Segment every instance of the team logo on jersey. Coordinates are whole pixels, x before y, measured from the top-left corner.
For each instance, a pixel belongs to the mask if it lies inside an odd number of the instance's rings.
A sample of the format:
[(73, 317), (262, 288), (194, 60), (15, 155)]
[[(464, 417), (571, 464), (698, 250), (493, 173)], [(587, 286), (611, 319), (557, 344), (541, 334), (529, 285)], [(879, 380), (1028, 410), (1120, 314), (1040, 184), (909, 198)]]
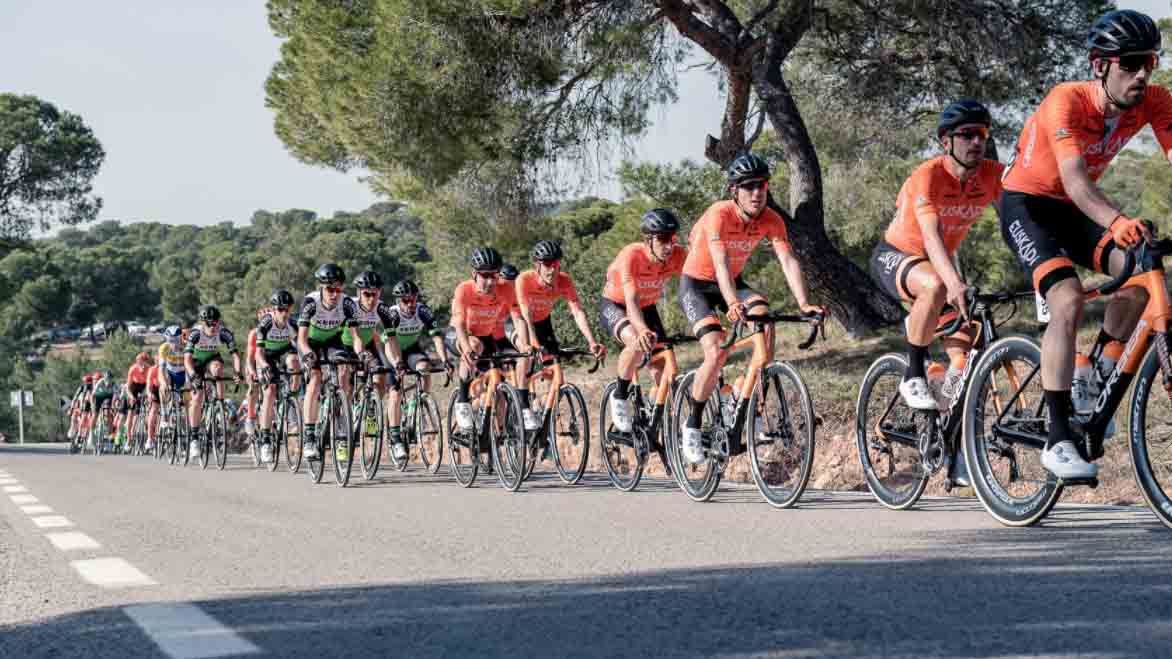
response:
[(1071, 134), (1069, 130), (1065, 128), (1058, 128), (1055, 132), (1055, 140), (1061, 140), (1070, 138)]

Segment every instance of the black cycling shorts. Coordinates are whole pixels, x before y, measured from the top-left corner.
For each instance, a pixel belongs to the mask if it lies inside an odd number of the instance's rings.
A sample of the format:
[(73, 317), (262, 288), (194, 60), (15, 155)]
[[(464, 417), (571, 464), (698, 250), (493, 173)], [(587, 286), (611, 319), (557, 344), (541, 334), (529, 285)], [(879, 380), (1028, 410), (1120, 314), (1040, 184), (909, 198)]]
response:
[[(724, 312), (728, 310), (717, 282), (695, 279), (685, 274), (680, 276), (679, 293), (679, 300), (690, 327), (695, 331), (698, 323), (705, 320), (714, 321), (713, 327), (719, 328), (719, 312)], [(755, 299), (759, 302), (750, 306), (756, 307), (767, 304), (765, 297), (747, 284), (739, 275), (733, 280), (738, 300), (746, 304)]]
[(402, 350), (403, 359), (408, 368), (412, 370), (416, 370), (421, 362), (437, 363), (437, 360), (422, 347), (421, 342), (416, 342)]
[(883, 290), (897, 299), (908, 301), (914, 300), (907, 283), (907, 276), (915, 266), (928, 261), (926, 257), (904, 253), (883, 240), (879, 241), (873, 252), (870, 261), (870, 269), (872, 276), (880, 285)]
[(312, 352), (317, 356), (317, 360), (314, 366), (314, 370), (320, 370), (322, 363), (337, 360), (356, 360), (357, 356), (347, 347), (343, 344), (339, 335), (331, 339), (323, 342), (319, 342), (309, 339), (308, 344)]
[(160, 397), (159, 388), (156, 386), (148, 386), (147, 390), (149, 399), (156, 403), (160, 403)]
[(204, 361), (194, 360), (194, 369), (197, 376), (201, 378), (205, 377), (207, 368), (212, 362), (217, 362), (223, 365), (223, 360), (221, 354), (216, 354)]
[(1053, 285), (1067, 278), (1078, 278), (1073, 266), (1077, 264), (1097, 272), (1106, 273), (1109, 255), (1116, 246), (1109, 232), (1081, 212), (1073, 203), (1046, 197), (1005, 190), (999, 201), (998, 208), (1002, 235), (1037, 292), (1044, 296)]
[[(631, 324), (627, 316), (625, 305), (619, 304), (602, 296), (599, 308), (599, 323), (606, 333), (622, 344), (621, 333)], [(667, 335), (655, 303), (640, 308), (645, 324), (656, 334), (658, 342), (666, 340)]]

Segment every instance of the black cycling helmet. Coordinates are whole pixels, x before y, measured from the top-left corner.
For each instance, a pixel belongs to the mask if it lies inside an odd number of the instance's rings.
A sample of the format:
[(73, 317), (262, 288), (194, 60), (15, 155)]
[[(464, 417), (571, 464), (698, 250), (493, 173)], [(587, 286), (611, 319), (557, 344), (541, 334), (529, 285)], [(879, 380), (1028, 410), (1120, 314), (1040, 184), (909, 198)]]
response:
[(670, 209), (662, 208), (655, 208), (648, 211), (642, 216), (640, 229), (643, 234), (657, 234), (678, 233), (680, 227), (680, 223), (677, 217)]
[(221, 314), (219, 309), (213, 305), (205, 305), (200, 308), (198, 314), (199, 321), (210, 322), (219, 321), (221, 318)]
[(541, 240), (536, 243), (531, 251), (531, 258), (536, 261), (555, 261), (563, 258), (563, 251), (561, 247), (560, 242), (551, 240)]
[(277, 307), (288, 307), (294, 305), (294, 299), (292, 294), (288, 291), (284, 289), (278, 289), (273, 291), (269, 299), (270, 305)]
[(314, 275), (317, 282), (322, 285), (331, 284), (340, 284), (345, 282), (346, 278), (345, 272), (341, 267), (334, 263), (326, 263), (319, 266)]
[(981, 124), (990, 128), (992, 124), (991, 115), (985, 106), (973, 99), (961, 99), (946, 106), (939, 116), (937, 132), (938, 138), (946, 135), (959, 126), (969, 124)]
[(470, 259), (470, 263), (473, 269), (477, 271), (488, 272), (494, 272), (499, 271), (502, 265), (502, 258), (499, 252), (493, 248), (488, 246), (475, 249), (472, 253)]
[(729, 166), (727, 172), (727, 180), (730, 185), (738, 185), (745, 181), (757, 179), (768, 179), (772, 176), (769, 167), (764, 159), (752, 153), (745, 153), (735, 158)]
[(1133, 10), (1116, 10), (1107, 13), (1098, 18), (1091, 27), (1088, 32), (1085, 44), (1089, 50), (1092, 59), (1102, 56), (1114, 56), (1131, 53), (1144, 52), (1157, 52), (1161, 46), (1161, 33), (1153, 19), (1147, 15)]
[(392, 295), (397, 298), (399, 298), (410, 295), (415, 295), (416, 297), (419, 293), (419, 288), (411, 279), (406, 279), (397, 283), (392, 290)]
[(512, 264), (507, 263), (502, 266), (500, 273), (501, 277), (507, 281), (514, 281), (519, 275), (519, 270)]
[(360, 289), (365, 289), (382, 288), (383, 284), (383, 279), (378, 273), (370, 270), (366, 270), (357, 275), (353, 282), (354, 287)]

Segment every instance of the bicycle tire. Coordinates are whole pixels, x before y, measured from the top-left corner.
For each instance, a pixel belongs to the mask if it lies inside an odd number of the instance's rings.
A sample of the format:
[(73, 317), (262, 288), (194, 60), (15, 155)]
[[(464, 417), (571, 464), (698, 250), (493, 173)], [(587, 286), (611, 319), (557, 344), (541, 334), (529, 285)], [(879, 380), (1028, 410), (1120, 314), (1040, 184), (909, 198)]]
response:
[(889, 417), (895, 413), (895, 421), (888, 421), (887, 429), (918, 436), (915, 412), (904, 403), (898, 389), (908, 366), (905, 355), (890, 353), (881, 356), (872, 363), (864, 375), (856, 405), (856, 421), (855, 436), (859, 458), (868, 488), (879, 503), (892, 510), (906, 510), (914, 506), (925, 492), (931, 476), (922, 467), (922, 458), (918, 446), (910, 446), (878, 437), (874, 432), (880, 418), (886, 412)]
[(420, 394), (416, 409), (416, 419), (412, 429), (413, 435), (413, 443), (419, 454), (420, 461), (428, 473), (437, 474), (442, 463), (444, 444), (444, 423), (438, 405), (432, 396), (425, 392)]
[(332, 394), (334, 398), (331, 404), (329, 424), (331, 437), (331, 456), (334, 467), (335, 482), (340, 488), (348, 485), (352, 469), (355, 450), (353, 428), (350, 404), (344, 391), (339, 389)]
[[(1172, 473), (1161, 475), (1155, 473), (1149, 451), (1146, 424), (1149, 414), (1148, 404), (1162, 399), (1166, 404), (1170, 402), (1167, 394), (1161, 396), (1159, 389), (1155, 397), (1151, 396), (1153, 384), (1158, 381), (1162, 386), (1169, 374), (1161, 378), (1161, 366), (1157, 346), (1153, 344), (1141, 364), (1132, 394), (1129, 415), (1128, 439), (1134, 472), (1137, 484), (1151, 510), (1165, 526), (1172, 528), (1172, 501), (1165, 484), (1172, 485)], [(1162, 415), (1167, 420), (1172, 413), (1172, 407)], [(1167, 340), (1156, 334), (1155, 341)], [(1168, 450), (1166, 441), (1162, 452), (1167, 454)], [(1164, 465), (1168, 460), (1161, 460)]]
[[(457, 403), (457, 393), (453, 392), (450, 397), (447, 419), (448, 436), (447, 447), (449, 459), (449, 471), (459, 484), (466, 488), (474, 485), (479, 469), (479, 433), (475, 426), (470, 432), (461, 431), (458, 427), (454, 410)], [(467, 460), (463, 459), (466, 453)]]
[[(563, 483), (570, 485), (577, 484), (585, 474), (590, 452), (590, 427), (588, 411), (585, 400), (579, 388), (573, 384), (564, 384), (559, 391), (554, 414), (550, 422), (550, 433), (549, 440), (555, 468)], [(563, 402), (571, 414), (568, 424), (563, 408)]]
[[(284, 446), (287, 470), (293, 474), (298, 473), (302, 461), (303, 439), (304, 428), (299, 401), (295, 396), (286, 396), (279, 407), (278, 430), (276, 444)], [(272, 469), (276, 469), (277, 452), (274, 452), (274, 461)]]
[[(359, 433), (362, 456), (362, 472), (365, 480), (372, 480), (376, 475), (380, 465), (382, 448), (384, 443), (383, 436), (385, 429), (383, 404), (376, 392), (372, 392), (367, 395), (363, 395), (358, 418), (355, 424), (355, 432)], [(374, 431), (369, 430), (373, 422)]]
[[(669, 441), (673, 444), (670, 452), (673, 462), (673, 470), (677, 483), (687, 496), (697, 502), (708, 502), (719, 487), (722, 474), (715, 457), (709, 453), (703, 462), (695, 464), (685, 463), (680, 444), (682, 440), (682, 425), (687, 419), (692, 400), (691, 390), (695, 375), (694, 369), (683, 376), (673, 397), (672, 408), (673, 429)], [(702, 429), (710, 431), (720, 414), (715, 397), (711, 395), (704, 409), (702, 420)], [(700, 473), (699, 478), (690, 478), (688, 473)]]
[[(1016, 380), (1020, 377), (1019, 369), (1014, 367), (1016, 362), (1021, 362), (1027, 374), (1025, 384), (1037, 383), (1037, 394), (1025, 402), (1014, 415), (1012, 422), (1041, 437), (1046, 435), (1046, 413), (1041, 402), (1041, 376), (1035, 371), (1040, 367), (1041, 349), (1035, 342), (1021, 336), (1007, 336), (992, 342), (974, 366), (963, 412), (963, 447), (974, 491), (988, 513), (1005, 526), (1030, 526), (1043, 519), (1058, 501), (1064, 488), (1057, 479), (1040, 465), (1040, 448), (1024, 446), (1020, 443), (1005, 447), (994, 443), (996, 439), (985, 425), (987, 419), (991, 424), (997, 417), (997, 410), (987, 416), (985, 412), (986, 397), (1003, 396), (1007, 403), (1018, 387), (1001, 394), (999, 385), (995, 391), (990, 389), (994, 371), (1007, 363)], [(1039, 485), (1033, 493), (1022, 487), (1013, 487), (1018, 480), (1014, 475), (1021, 464), (1041, 475), (1029, 480)], [(1024, 461), (1017, 459), (1017, 447), (1029, 452)], [(1000, 477), (1008, 469), (1010, 473), (1009, 484), (1003, 484)], [(1024, 491), (1027, 496), (1016, 496)]]
[[(599, 434), (602, 454), (610, 482), (617, 489), (624, 492), (634, 491), (641, 482), (645, 466), (645, 460), (638, 447), (639, 438), (637, 434), (644, 430), (633, 427), (629, 438), (619, 436), (614, 429), (611, 420), (609, 403), (614, 394), (617, 385), (612, 380), (603, 390), (599, 416)], [(631, 387), (629, 396), (635, 399), (635, 388)]]
[(211, 432), (209, 439), (218, 470), (223, 471), (226, 465), (228, 450), (227, 434), (228, 430), (226, 409), (222, 401), (217, 400), (212, 405), (212, 418), (210, 426)]
[(492, 413), (488, 415), (492, 453), (496, 473), (501, 486), (512, 493), (518, 491), (525, 480), (526, 467), (529, 457), (526, 432), (524, 427), (520, 397), (512, 386), (506, 383), (500, 383), (493, 394), (495, 398)]
[[(752, 474), (760, 493), (769, 504), (777, 508), (788, 508), (797, 504), (808, 484), (815, 456), (815, 412), (809, 391), (797, 370), (788, 362), (775, 362), (763, 368), (760, 383), (750, 398), (747, 419), (747, 446)], [(756, 432), (758, 395), (764, 399), (763, 406), (766, 411), (761, 433)], [(769, 414), (772, 393), (779, 413)], [(787, 477), (778, 485), (777, 478)], [(765, 457), (775, 458), (766, 462)], [(798, 455), (792, 455), (794, 448)]]

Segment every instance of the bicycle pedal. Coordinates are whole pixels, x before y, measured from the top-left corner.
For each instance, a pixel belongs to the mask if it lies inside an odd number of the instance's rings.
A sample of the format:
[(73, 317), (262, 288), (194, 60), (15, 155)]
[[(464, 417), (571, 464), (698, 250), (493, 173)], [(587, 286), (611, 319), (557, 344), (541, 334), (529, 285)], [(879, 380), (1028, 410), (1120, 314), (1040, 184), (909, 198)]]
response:
[(1097, 477), (1089, 477), (1091, 478), (1068, 479), (1059, 479), (1059, 485), (1066, 487), (1085, 486), (1095, 489), (1099, 486), (1099, 481)]

